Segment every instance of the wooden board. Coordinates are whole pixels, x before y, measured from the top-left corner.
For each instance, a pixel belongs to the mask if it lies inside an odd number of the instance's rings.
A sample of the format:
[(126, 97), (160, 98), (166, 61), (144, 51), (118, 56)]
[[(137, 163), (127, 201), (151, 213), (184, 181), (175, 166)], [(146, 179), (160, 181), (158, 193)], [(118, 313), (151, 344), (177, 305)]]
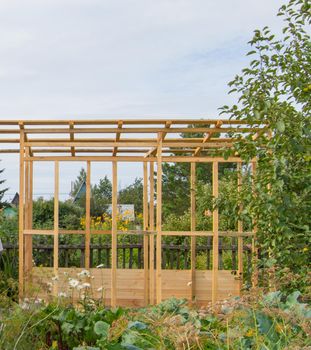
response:
[[(59, 268), (59, 279), (58, 283), (59, 293), (66, 293), (69, 299), (73, 298), (75, 302), (79, 299), (79, 294), (78, 290), (70, 291), (68, 287), (68, 278), (80, 279), (82, 283), (90, 283), (91, 287), (88, 291), (94, 299), (99, 299), (104, 298), (105, 305), (109, 306), (111, 302), (111, 269), (102, 269), (92, 268), (88, 270), (91, 274), (91, 278), (79, 278), (78, 275), (83, 269), (79, 268)], [(144, 269), (117, 269), (116, 277), (118, 282), (118, 287), (116, 291), (116, 305), (120, 306), (137, 307), (141, 307), (145, 306)], [(191, 299), (191, 270), (162, 270), (162, 298), (163, 300), (173, 297)], [(51, 283), (53, 275), (53, 268), (34, 267), (30, 279), (26, 284), (26, 293), (28, 297), (37, 297), (45, 299), (49, 299), (50, 295), (47, 291), (48, 287), (47, 283)], [(212, 270), (195, 270), (194, 301), (203, 305), (211, 301), (212, 297)], [(227, 270), (219, 270), (218, 273), (219, 286), (218, 291), (218, 298), (223, 299), (239, 295), (239, 282), (231, 272)], [(98, 290), (103, 287), (103, 291)]]

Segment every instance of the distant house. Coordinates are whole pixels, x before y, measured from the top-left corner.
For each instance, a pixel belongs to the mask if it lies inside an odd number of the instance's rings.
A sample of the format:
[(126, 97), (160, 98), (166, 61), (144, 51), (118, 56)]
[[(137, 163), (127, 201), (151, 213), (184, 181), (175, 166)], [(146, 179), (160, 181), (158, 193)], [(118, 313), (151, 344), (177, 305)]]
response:
[[(135, 221), (135, 215), (134, 204), (118, 204), (117, 207), (118, 214), (122, 217), (123, 220)], [(107, 213), (111, 215), (112, 213), (112, 206), (111, 204), (108, 206)]]
[(7, 206), (3, 209), (3, 213), (6, 218), (13, 218), (17, 216), (17, 210), (19, 203), (19, 194), (17, 193), (15, 193), (14, 197), (9, 205)]
[(73, 200), (73, 203), (75, 203), (83, 197), (86, 193), (86, 183), (87, 182), (83, 181)]
[(15, 207), (18, 207), (19, 203), (19, 194), (16, 192), (12, 201), (11, 200), (11, 205)]

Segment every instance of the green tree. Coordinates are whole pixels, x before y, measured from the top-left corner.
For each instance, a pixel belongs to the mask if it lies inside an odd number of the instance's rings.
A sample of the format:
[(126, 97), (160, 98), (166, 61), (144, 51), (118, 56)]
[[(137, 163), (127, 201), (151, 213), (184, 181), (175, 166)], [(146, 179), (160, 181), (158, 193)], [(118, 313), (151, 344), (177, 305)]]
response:
[(142, 213), (143, 209), (143, 183), (141, 178), (135, 178), (134, 183), (120, 190), (118, 196), (118, 202), (121, 204), (134, 204), (134, 208), (136, 213)]
[(254, 139), (250, 134), (245, 141), (236, 142), (233, 152), (238, 152), (246, 161), (257, 155), (258, 163), (255, 179), (256, 184), (254, 196), (249, 198), (249, 193), (242, 192), (243, 199), (250, 199), (246, 211), (258, 226), (258, 238), (261, 250), (266, 259), (261, 261), (265, 266), (274, 270), (279, 280), (284, 282), (283, 287), (288, 289), (303, 288), (308, 284), (307, 280), (310, 275), (310, 235), (311, 189), (310, 185), (311, 175), (310, 161), (311, 87), (311, 45), (308, 30), (311, 23), (310, 1), (298, 0), (291, 0), (288, 4), (281, 7), (277, 16), (283, 17), (285, 25), (279, 38), (271, 32), (268, 27), (255, 31), (252, 39), (249, 43), (253, 49), (247, 54), (253, 57), (248, 67), (228, 85), (233, 89), (229, 92), (238, 94), (239, 103), (231, 107), (227, 106), (222, 107), (222, 112), (228, 114), (232, 118), (245, 121), (251, 125), (266, 124), (270, 131), (260, 134)]
[(111, 204), (112, 196), (112, 184), (108, 177), (106, 175), (104, 178), (100, 180), (98, 185), (96, 184), (92, 187), (91, 194), (91, 211), (93, 216), (99, 216), (103, 214), (107, 209), (108, 205)]

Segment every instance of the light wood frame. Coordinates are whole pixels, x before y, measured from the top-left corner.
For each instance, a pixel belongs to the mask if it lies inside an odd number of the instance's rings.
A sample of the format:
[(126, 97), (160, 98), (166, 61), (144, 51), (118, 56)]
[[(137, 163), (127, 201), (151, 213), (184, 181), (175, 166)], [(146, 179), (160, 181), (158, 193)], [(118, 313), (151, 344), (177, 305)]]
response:
[[(91, 190), (91, 170), (92, 162), (112, 162), (112, 229), (92, 231), (92, 234), (108, 234), (112, 236), (112, 251), (110, 275), (111, 296), (110, 301), (112, 307), (119, 305), (118, 288), (123, 282), (117, 280), (123, 271), (117, 268), (117, 235), (124, 233), (117, 230), (117, 194), (118, 162), (141, 162), (143, 166), (143, 229), (130, 232), (143, 235), (144, 264), (142, 281), (144, 290), (142, 300), (144, 305), (159, 303), (170, 294), (168, 285), (174, 280), (172, 276), (189, 279), (188, 300), (208, 300), (207, 296), (199, 297), (202, 286), (210, 278), (211, 288), (210, 299), (215, 304), (221, 294), (221, 280), (228, 275), (219, 270), (219, 236), (238, 237), (238, 258), (239, 294), (242, 286), (243, 262), (243, 237), (252, 236), (253, 265), (255, 273), (252, 279), (253, 286), (257, 286), (256, 262), (257, 258), (256, 237), (256, 224), (253, 232), (243, 232), (243, 223), (239, 220), (236, 232), (219, 232), (219, 216), (217, 206), (213, 210), (213, 231), (196, 231), (196, 163), (212, 163), (212, 186), (214, 199), (218, 197), (218, 167), (220, 162), (237, 162), (238, 181), (237, 185), (240, 192), (242, 184), (242, 160), (237, 154), (226, 159), (223, 152), (231, 147), (240, 134), (254, 134), (267, 130), (265, 125), (249, 125), (236, 120), (192, 119), (179, 120), (175, 119), (165, 120), (153, 119), (139, 120), (32, 120), (16, 121), (4, 120), (0, 121), (0, 146), (9, 144), (11, 148), (0, 148), (0, 153), (19, 153), (20, 194), (19, 209), (19, 293), (21, 299), (26, 294), (25, 283), (34, 270), (32, 266), (32, 235), (37, 234), (52, 235), (54, 239), (54, 252), (53, 273), (56, 277), (59, 273), (58, 258), (58, 242), (59, 234), (81, 234), (85, 236), (85, 268), (90, 269), (90, 256), (91, 216), (90, 212)], [(183, 162), (190, 163), (190, 210), (191, 226), (190, 231), (173, 231), (167, 232), (162, 230), (162, 164), (166, 162)], [(79, 161), (86, 162), (87, 169), (86, 182), (86, 230), (59, 230), (59, 163), (69, 161)], [(46, 161), (54, 161), (54, 230), (34, 230), (32, 226), (33, 163)], [(162, 239), (163, 235), (178, 236), (191, 236), (191, 267), (189, 272), (172, 272), (171, 280), (168, 276), (169, 270), (162, 270)], [(213, 236), (213, 263), (211, 275), (196, 270), (196, 236)], [(180, 133), (202, 133), (202, 137), (176, 137)], [(256, 168), (256, 158), (251, 161), (254, 176)], [(57, 282), (53, 291), (54, 295), (58, 294)], [(155, 198), (155, 163), (156, 165), (156, 203)], [(104, 136), (112, 133), (116, 134), (114, 138)], [(20, 148), (15, 148), (13, 144), (18, 144)], [(236, 282), (232, 276), (232, 285)]]

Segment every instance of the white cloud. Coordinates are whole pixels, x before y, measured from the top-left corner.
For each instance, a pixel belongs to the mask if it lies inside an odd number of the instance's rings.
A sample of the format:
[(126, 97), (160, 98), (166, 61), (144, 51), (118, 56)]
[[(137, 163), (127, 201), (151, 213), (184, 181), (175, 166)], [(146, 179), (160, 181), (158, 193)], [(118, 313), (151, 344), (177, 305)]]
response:
[[(99, 117), (134, 117), (156, 116), (189, 117), (216, 116), (218, 107), (231, 101), (226, 84), (246, 63), (247, 42), (255, 28), (267, 25), (276, 30), (280, 27), (280, 19), (275, 16), (283, 1), (225, 0), (219, 2), (211, 0), (47, 0), (1, 0), (0, 5), (0, 118), (79, 118), (92, 116)], [(12, 164), (6, 156), (3, 162), (11, 189), (17, 187), (16, 172), (12, 170)], [(41, 186), (46, 186), (46, 180), (42, 177)]]

